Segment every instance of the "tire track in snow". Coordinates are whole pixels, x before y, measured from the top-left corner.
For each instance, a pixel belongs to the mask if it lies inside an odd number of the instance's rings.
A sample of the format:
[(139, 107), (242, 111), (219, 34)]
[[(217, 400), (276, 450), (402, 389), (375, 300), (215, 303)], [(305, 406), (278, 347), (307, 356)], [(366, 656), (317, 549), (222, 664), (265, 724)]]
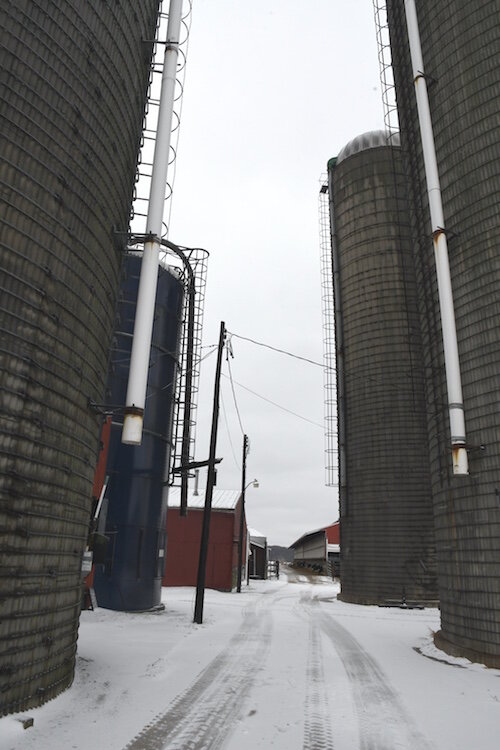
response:
[(417, 729), (379, 665), (363, 648), (359, 642), (341, 625), (323, 612), (317, 614), (317, 620), (324, 633), (331, 641), (341, 660), (349, 680), (358, 716), (360, 737), (360, 750), (412, 750), (416, 747), (420, 750), (431, 750), (432, 747)]
[(208, 665), (192, 685), (175, 699), (167, 710), (150, 723), (128, 744), (124, 750), (205, 750), (220, 747), (232, 729), (232, 720), (242, 700), (252, 688), (256, 672), (265, 659), (271, 639), (272, 629), (272, 617), (269, 611), (261, 612), (254, 606), (243, 611), (244, 621), (226, 647)]
[(321, 632), (313, 616), (310, 622), (308, 658), (307, 665), (307, 682), (305, 706), (305, 717), (303, 750), (332, 750), (334, 746), (332, 736), (328, 695), (325, 684), (325, 678), (323, 665), (324, 661), (321, 644)]

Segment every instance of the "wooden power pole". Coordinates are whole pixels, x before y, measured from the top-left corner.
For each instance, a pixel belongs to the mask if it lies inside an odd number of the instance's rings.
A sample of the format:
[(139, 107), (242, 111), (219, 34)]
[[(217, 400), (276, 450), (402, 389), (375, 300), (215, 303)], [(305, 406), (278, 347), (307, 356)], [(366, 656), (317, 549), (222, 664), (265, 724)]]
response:
[(213, 489), (215, 481), (216, 447), (219, 411), (219, 402), (222, 356), (226, 332), (224, 322), (221, 322), (214, 390), (212, 423), (208, 464), (208, 471), (200, 548), (194, 616), (194, 623), (201, 624), (203, 620), (203, 611), (209, 534)]

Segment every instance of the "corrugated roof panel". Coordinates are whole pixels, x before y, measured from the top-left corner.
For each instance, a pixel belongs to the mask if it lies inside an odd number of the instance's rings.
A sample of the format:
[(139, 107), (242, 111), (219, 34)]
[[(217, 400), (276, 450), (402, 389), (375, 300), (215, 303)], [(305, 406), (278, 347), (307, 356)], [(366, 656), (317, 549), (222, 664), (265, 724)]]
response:
[[(222, 490), (214, 489), (212, 499), (212, 508), (219, 510), (234, 510), (241, 495), (241, 490)], [(188, 508), (203, 508), (205, 504), (205, 497), (206, 489), (198, 489), (198, 494), (194, 496), (194, 490), (188, 490)], [(169, 489), (168, 502), (168, 507), (176, 508), (180, 506), (180, 488), (174, 487)]]
[(267, 544), (267, 537), (257, 530), (252, 528), (248, 528), (248, 532), (251, 544), (263, 548), (265, 548)]
[(266, 535), (263, 534), (259, 531), (254, 528), (250, 527), (248, 527), (248, 531), (251, 537), (257, 537), (265, 539)]
[(307, 532), (304, 534), (293, 543), (289, 546), (289, 549), (295, 548), (297, 546), (302, 543), (306, 539), (322, 532), (326, 533), (325, 528), (326, 527), (321, 528), (313, 531)]

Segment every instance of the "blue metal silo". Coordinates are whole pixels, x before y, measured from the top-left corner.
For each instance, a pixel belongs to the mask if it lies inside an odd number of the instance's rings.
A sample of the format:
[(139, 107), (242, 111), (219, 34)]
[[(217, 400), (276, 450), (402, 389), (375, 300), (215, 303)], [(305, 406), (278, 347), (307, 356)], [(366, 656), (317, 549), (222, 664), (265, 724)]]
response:
[[(104, 511), (106, 515), (105, 534), (109, 539), (104, 565), (96, 566), (95, 589), (99, 605), (116, 610), (134, 611), (150, 609), (160, 604), (165, 545), (166, 494), (164, 484), (168, 475), (171, 448), (173, 397), (175, 389), (184, 289), (176, 271), (160, 266), (148, 386), (144, 433), (141, 447), (121, 444), (122, 416), (113, 418), (107, 473), (109, 478)], [(140, 255), (129, 254), (125, 257), (124, 270), (109, 380), (108, 401), (113, 404), (123, 404), (125, 399), (140, 268)]]

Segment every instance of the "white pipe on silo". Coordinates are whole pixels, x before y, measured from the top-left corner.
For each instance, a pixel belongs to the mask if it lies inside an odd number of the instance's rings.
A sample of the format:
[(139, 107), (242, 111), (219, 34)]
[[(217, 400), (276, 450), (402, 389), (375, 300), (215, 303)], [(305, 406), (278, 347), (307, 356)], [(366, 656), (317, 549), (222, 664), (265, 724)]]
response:
[(453, 463), (453, 474), (468, 474), (468, 459), (466, 449), (466, 438), (464, 410), (454, 308), (451, 279), (438, 169), (427, 89), (427, 84), (424, 70), (415, 0), (405, 0), (406, 19), (416, 96), (417, 107), (422, 145), (433, 236), (444, 350)]
[(165, 55), (161, 87), (157, 129), (149, 198), (146, 232), (149, 237), (145, 243), (142, 261), (137, 302), (122, 438), (123, 443), (135, 445), (141, 444), (154, 314), (164, 205), (166, 192), (175, 91), (182, 12), (182, 0), (170, 0)]
[(335, 327), (335, 343), (337, 386), (338, 446), (339, 452), (338, 456), (339, 488), (341, 514), (346, 513), (347, 501), (346, 495), (347, 489), (346, 460), (346, 410), (345, 387), (345, 359), (344, 354), (345, 350), (343, 316), (343, 309), (340, 274), (340, 263), (335, 221), (335, 210), (333, 182), (333, 172), (336, 162), (332, 158), (328, 165), (328, 181), (330, 228), (332, 266)]

